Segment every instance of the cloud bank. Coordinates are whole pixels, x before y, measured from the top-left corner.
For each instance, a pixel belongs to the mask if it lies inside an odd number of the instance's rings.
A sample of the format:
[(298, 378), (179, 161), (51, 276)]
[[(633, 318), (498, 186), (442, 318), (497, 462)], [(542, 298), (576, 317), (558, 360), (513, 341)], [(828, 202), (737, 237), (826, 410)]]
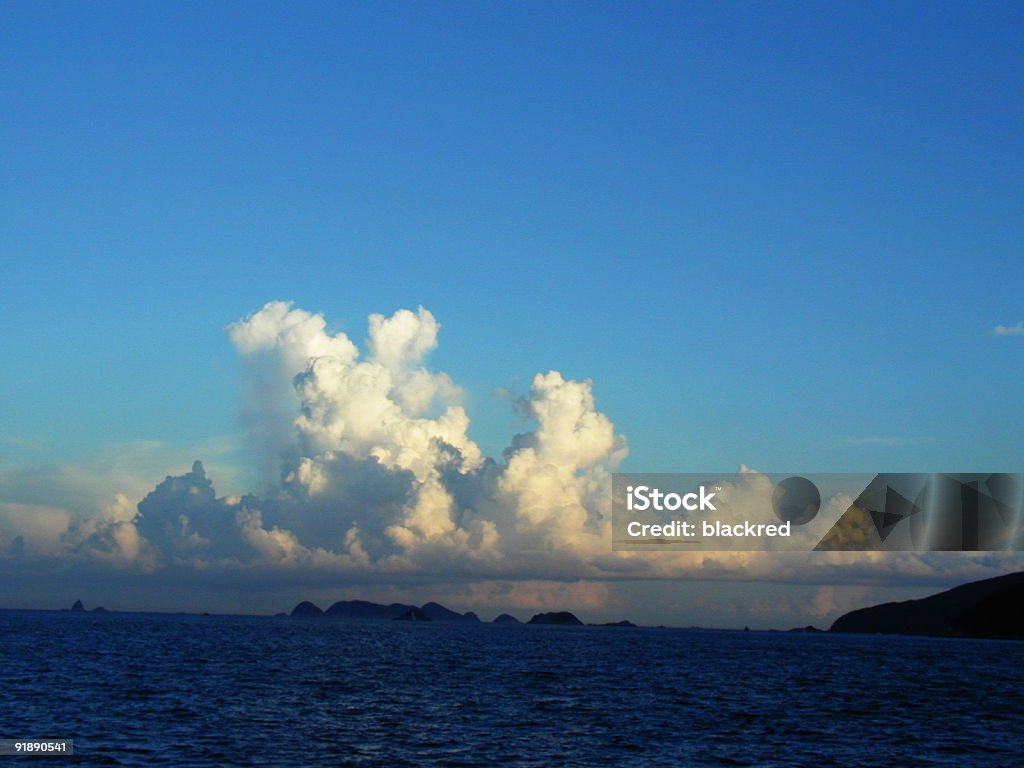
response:
[(609, 476), (627, 452), (625, 440), (596, 408), (591, 382), (567, 380), (555, 371), (536, 375), (523, 408), (537, 428), (514, 437), (500, 462), (484, 456), (468, 434), (469, 419), (461, 403), (463, 393), (446, 374), (427, 369), (425, 359), (438, 343), (439, 322), (424, 308), (370, 316), (364, 353), (343, 333), (331, 334), (323, 317), (282, 302), (272, 302), (226, 330), (244, 364), (246, 391), (245, 419), (250, 442), (271, 447), (279, 482), (271, 494), (219, 497), (200, 460), (185, 475), (169, 476), (132, 509), (122, 496), (109, 511), (80, 520), (60, 510), (37, 510), (30, 524), (18, 524), (26, 510), (10, 509), (1, 517), (8, 544), (18, 537), (20, 554), (97, 558), (118, 566), (152, 570), (164, 567), (312, 566), (347, 571), (501, 574), (584, 574), (587, 563), (608, 550)]
[[(486, 457), (471, 438), (461, 390), (445, 373), (431, 370), (425, 361), (438, 344), (439, 322), (424, 308), (370, 316), (364, 351), (343, 333), (330, 333), (323, 317), (282, 302), (271, 302), (226, 330), (244, 365), (246, 437), (275, 481), (269, 492), (220, 497), (200, 460), (187, 473), (168, 477), (136, 504), (112, 492), (108, 506), (86, 515), (38, 504), (0, 503), (0, 557), (17, 560), (63, 559), (137, 573), (255, 571), (288, 575), (313, 573), (344, 583), (398, 584), (419, 581), (471, 584), (596, 583), (644, 579), (776, 580), (818, 584), (879, 581), (892, 574), (923, 579), (952, 572), (981, 576), (1007, 569), (1017, 555), (949, 558), (940, 554), (824, 553), (783, 555), (766, 552), (611, 552), (610, 475), (628, 454), (626, 440), (597, 408), (591, 382), (567, 379), (555, 370), (537, 374), (521, 406), (533, 429), (512, 437), (501, 458)], [(606, 594), (589, 587), (580, 594)]]

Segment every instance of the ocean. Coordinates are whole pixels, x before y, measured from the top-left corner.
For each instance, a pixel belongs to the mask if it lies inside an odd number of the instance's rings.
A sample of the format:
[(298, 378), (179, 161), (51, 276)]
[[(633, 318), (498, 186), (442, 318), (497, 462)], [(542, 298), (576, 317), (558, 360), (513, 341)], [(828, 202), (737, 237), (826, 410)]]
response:
[(13, 762), (107, 766), (513, 766), (524, 768), (559, 766), (986, 766), (1024, 766), (1024, 642), (796, 633), (546, 626), (507, 626), (219, 616), (0, 611), (0, 738), (74, 739), (74, 756), (2, 757)]

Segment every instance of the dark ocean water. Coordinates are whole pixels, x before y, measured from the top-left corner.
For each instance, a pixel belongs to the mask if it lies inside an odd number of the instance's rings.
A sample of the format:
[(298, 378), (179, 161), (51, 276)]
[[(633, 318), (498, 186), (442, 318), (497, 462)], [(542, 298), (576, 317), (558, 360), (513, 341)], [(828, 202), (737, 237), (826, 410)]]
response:
[(276, 618), (0, 612), (0, 738), (73, 738), (75, 757), (0, 758), (37, 764), (214, 766), (245, 765), (481, 766), (1024, 766), (1024, 643), (985, 641), (685, 630), (471, 626), (395, 622), (361, 623)]

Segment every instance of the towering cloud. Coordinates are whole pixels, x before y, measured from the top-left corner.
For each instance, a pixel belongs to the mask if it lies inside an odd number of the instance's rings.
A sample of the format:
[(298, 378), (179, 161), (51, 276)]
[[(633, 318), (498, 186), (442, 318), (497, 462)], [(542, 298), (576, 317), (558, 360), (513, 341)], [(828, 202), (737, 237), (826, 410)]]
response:
[(358, 356), (358, 350), (344, 334), (330, 335), (326, 332), (326, 322), (322, 316), (295, 309), (287, 302), (271, 302), (243, 321), (228, 327), (228, 334), (245, 364), (245, 385), (243, 415), (248, 431), (247, 440), (266, 480), (274, 481), (279, 470), (280, 455), (292, 441), (296, 402), (292, 378), (304, 369), (311, 360), (321, 358), (350, 362)]
[(438, 345), (439, 322), (424, 308), (370, 316), (365, 354), (343, 333), (330, 334), (322, 316), (273, 301), (227, 330), (244, 363), (249, 440), (268, 447), (265, 459), (274, 463), (278, 489), (262, 496), (219, 497), (199, 460), (185, 475), (167, 477), (130, 512), (123, 511), (77, 526), (61, 525), (66, 543), (76, 555), (152, 569), (167, 566), (301, 565), (383, 573), (521, 574), (539, 566), (582, 576), (592, 555), (608, 552), (608, 475), (627, 451), (608, 417), (596, 410), (591, 383), (567, 380), (555, 371), (536, 375), (524, 410), (537, 422), (535, 431), (516, 436), (500, 462), (485, 457), (468, 435), (469, 419), (461, 403), (462, 393), (446, 374), (429, 370), (425, 358)]
[[(370, 317), (368, 360), (359, 360), (353, 346), (342, 335), (327, 337), (321, 324), (315, 336), (302, 335), (303, 349), (326, 350), (325, 354), (308, 355), (292, 379), (299, 403), (292, 465), (283, 479), (294, 495), (308, 499), (331, 495), (357, 472), (374, 472), (376, 462), (388, 473), (405, 479), (407, 501), (398, 515), (387, 516), (385, 499), (361, 498), (364, 509), (340, 510), (342, 518), (352, 522), (345, 537), (347, 548), (364, 547), (359, 521), (368, 516), (377, 518), (365, 522), (372, 530), (385, 516), (390, 518), (385, 533), (392, 543), (405, 550), (426, 539), (465, 544), (452, 515), (451, 498), (440, 481), (439, 466), (449, 466), (454, 456), (460, 471), (470, 471), (480, 463), (480, 449), (467, 437), (468, 419), (458, 400), (461, 394), (445, 374), (432, 373), (422, 365), (424, 356), (437, 345), (438, 322), (422, 307), (416, 314), (403, 309), (388, 319), (376, 314)], [(280, 315), (278, 305), (270, 305), (231, 329), (235, 336), (250, 337), (249, 327), (255, 323), (263, 334), (275, 327), (282, 329), (268, 335), (277, 340), (286, 338), (284, 330), (293, 326), (292, 310)], [(303, 357), (286, 346), (279, 357), (293, 368)], [(341, 354), (335, 354), (331, 345), (341, 348)]]
[(596, 411), (590, 382), (565, 381), (557, 371), (535, 376), (528, 407), (538, 423), (538, 429), (519, 441), (516, 450), (512, 451), (498, 485), (502, 493), (509, 498), (520, 531), (537, 531), (549, 545), (564, 548), (581, 548), (592, 553), (610, 541), (610, 518), (609, 471), (626, 455), (625, 440), (615, 435), (612, 423), (605, 415)]

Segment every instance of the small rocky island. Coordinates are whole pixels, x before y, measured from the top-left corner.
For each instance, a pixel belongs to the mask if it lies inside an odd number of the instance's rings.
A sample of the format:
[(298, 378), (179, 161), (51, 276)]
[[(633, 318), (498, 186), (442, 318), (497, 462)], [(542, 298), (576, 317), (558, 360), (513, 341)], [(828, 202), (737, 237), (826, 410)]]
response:
[(296, 606), (292, 611), (290, 615), (294, 617), (315, 617), (322, 616), (324, 612), (319, 607), (308, 601), (303, 601)]
[(853, 611), (842, 616), (833, 623), (830, 632), (869, 633), (989, 638), (1024, 639), (1024, 571), (966, 584), (922, 599), (888, 603)]
[(570, 612), (564, 611), (556, 612), (541, 613), (534, 616), (527, 623), (533, 625), (559, 625), (582, 626), (583, 622)]
[[(88, 612), (81, 599), (76, 599), (71, 608), (62, 610), (73, 612), (71, 613), (84, 613)], [(102, 606), (97, 606), (90, 611), (93, 613), (109, 613), (109, 611)]]

